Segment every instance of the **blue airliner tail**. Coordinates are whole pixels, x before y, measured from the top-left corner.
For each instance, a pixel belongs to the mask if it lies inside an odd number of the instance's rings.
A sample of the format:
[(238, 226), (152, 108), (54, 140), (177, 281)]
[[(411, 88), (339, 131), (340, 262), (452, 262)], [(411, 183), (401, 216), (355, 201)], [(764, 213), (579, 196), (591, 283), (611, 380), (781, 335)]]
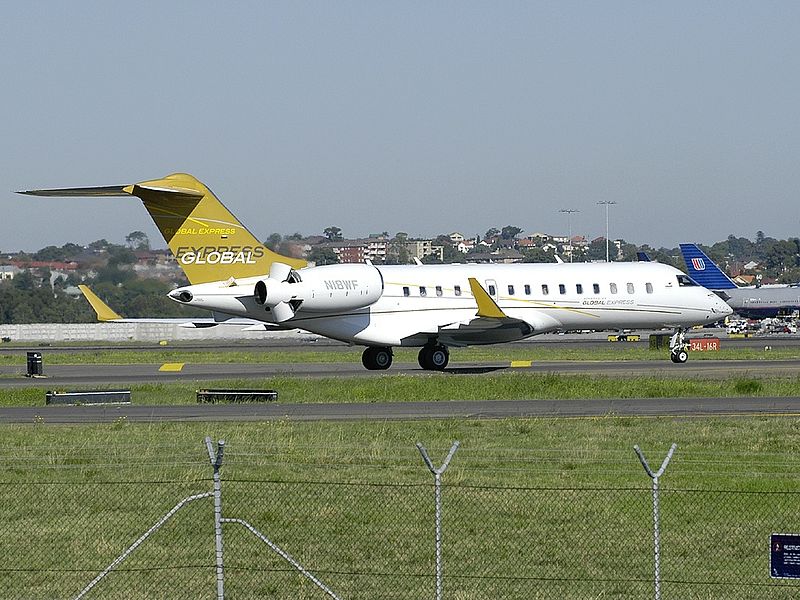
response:
[(738, 287), (725, 273), (721, 271), (717, 265), (695, 244), (680, 244), (680, 248), (686, 265), (689, 276), (697, 283), (702, 286), (712, 290), (717, 290), (730, 289)]

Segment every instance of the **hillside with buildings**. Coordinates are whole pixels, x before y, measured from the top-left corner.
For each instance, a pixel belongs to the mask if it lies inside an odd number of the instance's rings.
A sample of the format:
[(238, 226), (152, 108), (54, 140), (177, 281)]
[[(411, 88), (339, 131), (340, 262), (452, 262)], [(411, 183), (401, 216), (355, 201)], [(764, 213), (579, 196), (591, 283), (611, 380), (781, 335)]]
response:
[[(103, 239), (84, 246), (72, 243), (59, 247), (48, 246), (34, 253), (0, 252), (0, 323), (59, 322), (91, 322), (95, 315), (81, 296), (78, 284), (88, 284), (121, 314), (131, 317), (190, 316), (190, 312), (165, 297), (170, 290), (187, 283), (182, 271), (169, 250), (152, 248), (146, 234), (136, 231), (126, 236), (126, 244), (115, 244)], [(566, 262), (605, 261), (607, 256), (612, 261), (634, 261), (638, 251), (645, 251), (651, 259), (684, 269), (678, 248), (655, 248), (630, 244), (621, 239), (607, 241), (602, 237), (589, 240), (584, 236), (527, 232), (518, 227), (509, 225), (501, 228), (490, 228), (484, 234), (471, 237), (455, 231), (432, 238), (416, 238), (403, 231), (392, 236), (386, 232), (355, 239), (346, 239), (338, 227), (327, 227), (323, 235), (308, 236), (271, 234), (264, 244), (282, 254), (308, 260), (310, 264), (357, 263), (369, 261), (375, 264), (442, 263), (485, 263), (556, 262), (556, 255)], [(796, 238), (777, 240), (758, 232), (754, 241), (733, 236), (704, 248), (710, 256), (742, 284), (750, 284), (758, 275), (763, 283), (800, 281), (800, 241)]]

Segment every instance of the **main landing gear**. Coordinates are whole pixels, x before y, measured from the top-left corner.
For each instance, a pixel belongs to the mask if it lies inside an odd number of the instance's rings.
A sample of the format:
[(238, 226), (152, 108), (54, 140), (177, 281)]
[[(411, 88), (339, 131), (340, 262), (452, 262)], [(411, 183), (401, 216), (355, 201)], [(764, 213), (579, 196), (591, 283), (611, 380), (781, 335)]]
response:
[[(426, 370), (442, 371), (446, 368), (449, 361), (449, 350), (445, 345), (439, 344), (428, 344), (420, 349), (418, 360), (421, 367)], [(393, 359), (393, 355), (391, 347), (367, 347), (362, 354), (362, 363), (365, 368), (369, 370), (386, 370), (391, 366)]]
[(419, 365), (426, 370), (436, 370), (440, 371), (445, 369), (449, 361), (449, 352), (447, 347), (441, 344), (426, 345), (422, 347), (419, 353), (418, 358)]
[(688, 345), (685, 340), (685, 333), (682, 328), (678, 328), (670, 339), (670, 357), (672, 362), (681, 364), (687, 362), (688, 358)]
[(369, 370), (386, 370), (391, 366), (393, 358), (392, 348), (388, 347), (367, 347), (362, 354), (362, 365)]

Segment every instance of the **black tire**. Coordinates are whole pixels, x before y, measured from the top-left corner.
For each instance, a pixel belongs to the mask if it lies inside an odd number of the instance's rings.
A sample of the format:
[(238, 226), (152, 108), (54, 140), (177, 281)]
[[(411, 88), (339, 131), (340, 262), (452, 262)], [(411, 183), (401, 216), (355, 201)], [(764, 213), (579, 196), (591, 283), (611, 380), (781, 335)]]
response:
[(418, 361), (421, 367), (426, 370), (435, 370), (440, 371), (445, 369), (449, 361), (449, 352), (446, 346), (440, 344), (433, 346), (424, 346), (420, 351), (418, 357)]
[(374, 348), (368, 347), (362, 352), (362, 364), (366, 369), (371, 370), (375, 370), (374, 363)]
[(365, 368), (369, 370), (386, 370), (392, 365), (393, 356), (391, 348), (377, 347), (367, 347), (362, 354), (362, 363)]
[(688, 352), (683, 349), (676, 351), (671, 353), (670, 357), (672, 361), (677, 364), (682, 364), (688, 362)]
[(420, 350), (418, 354), (418, 363), (421, 368), (427, 370), (429, 366), (427, 366), (430, 362), (429, 356), (430, 346), (423, 346)]

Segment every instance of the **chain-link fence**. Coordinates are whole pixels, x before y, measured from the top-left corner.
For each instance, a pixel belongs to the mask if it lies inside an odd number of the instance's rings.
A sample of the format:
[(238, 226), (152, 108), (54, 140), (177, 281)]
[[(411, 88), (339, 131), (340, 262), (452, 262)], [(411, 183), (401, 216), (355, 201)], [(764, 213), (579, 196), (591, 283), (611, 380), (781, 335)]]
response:
[[(493, 598), (546, 599), (579, 598), (796, 598), (800, 587), (794, 580), (771, 579), (769, 569), (770, 533), (800, 531), (800, 490), (788, 484), (783, 490), (766, 490), (758, 473), (734, 489), (674, 488), (664, 484), (680, 465), (670, 465), (661, 474), (658, 496), (632, 450), (588, 467), (594, 472), (605, 470), (609, 476), (589, 477), (587, 485), (513, 485), (513, 480), (531, 481), (522, 474), (541, 465), (541, 458), (516, 457), (494, 471), (485, 456), (452, 446), (447, 470), (448, 447), (432, 452), (427, 465), (413, 446), (388, 463), (349, 463), (342, 476), (334, 460), (320, 448), (318, 462), (264, 464), (257, 450), (211, 447), (210, 462), (221, 461), (219, 486), (215, 491), (214, 470), (199, 441), (193, 465), (185, 456), (151, 468), (143, 464), (109, 470), (100, 459), (51, 470), (8, 464), (0, 498), (4, 523), (0, 535), (0, 598), (186, 598), (401, 599), (442, 598), (458, 600)], [(621, 481), (615, 472), (622, 467), (631, 474), (623, 485), (602, 485), (602, 481)], [(459, 461), (483, 469), (478, 478), (458, 469)], [(660, 572), (656, 580), (654, 544), (657, 531)], [(574, 464), (559, 467), (579, 470), (586, 465)], [(660, 516), (654, 524), (654, 499)], [(119, 466), (124, 456), (108, 463)]]

